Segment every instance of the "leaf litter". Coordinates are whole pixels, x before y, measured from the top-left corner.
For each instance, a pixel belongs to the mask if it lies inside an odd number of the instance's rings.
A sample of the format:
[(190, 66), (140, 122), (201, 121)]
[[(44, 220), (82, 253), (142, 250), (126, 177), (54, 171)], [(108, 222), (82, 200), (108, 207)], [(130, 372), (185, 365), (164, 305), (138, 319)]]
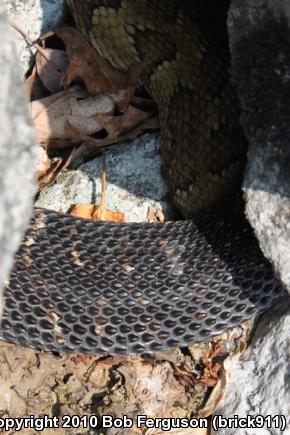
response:
[[(37, 134), (41, 157), (40, 166), (37, 171), (40, 190), (53, 183), (60, 171), (72, 163), (75, 158), (82, 159), (94, 158), (104, 148), (128, 139), (133, 139), (146, 131), (156, 131), (159, 127), (155, 107), (147, 95), (140, 96), (141, 89), (139, 83), (140, 76), (147, 65), (141, 63), (134, 66), (127, 72), (118, 71), (114, 68), (97, 53), (76, 29), (69, 27), (64, 27), (40, 37), (40, 43), (34, 43), (37, 49), (36, 63), (26, 81), (27, 87), (31, 100), (31, 113)], [(55, 46), (57, 41), (61, 41), (60, 45), (64, 45), (65, 51), (58, 48), (50, 48), (51, 40)], [(51, 165), (47, 162), (43, 171), (44, 152), (47, 152), (47, 161), (51, 160)], [(26, 38), (31, 43), (30, 37), (14, 25)], [(55, 164), (56, 159), (61, 163)]]
[[(225, 391), (229, 375), (248, 340), (249, 324), (232, 330), (203, 343), (197, 343), (182, 349), (176, 348), (169, 351), (133, 356), (61, 355), (38, 351), (0, 342), (0, 383), (2, 387), (2, 394), (0, 398), (0, 416), (47, 415), (51, 416), (74, 415), (111, 415), (115, 417), (126, 415), (136, 422), (137, 415), (146, 415), (151, 418), (207, 418), (214, 412)], [(146, 428), (139, 428), (135, 425), (129, 434), (160, 434), (160, 430), (153, 431)], [(62, 434), (89, 434), (88, 429), (80, 428), (56, 432)], [(118, 431), (110, 429), (99, 433), (114, 434), (125, 434), (124, 429)], [(215, 382), (207, 382), (208, 372), (215, 378)], [(192, 429), (183, 433), (200, 434), (208, 431), (199, 432)], [(217, 361), (220, 366), (218, 372), (212, 369)]]

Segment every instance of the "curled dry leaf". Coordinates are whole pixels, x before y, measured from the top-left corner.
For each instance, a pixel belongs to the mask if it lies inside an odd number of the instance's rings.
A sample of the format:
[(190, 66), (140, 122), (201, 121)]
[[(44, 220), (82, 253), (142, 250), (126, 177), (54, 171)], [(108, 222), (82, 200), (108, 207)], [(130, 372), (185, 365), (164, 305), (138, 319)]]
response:
[(201, 382), (210, 387), (214, 387), (217, 383), (219, 378), (219, 374), (220, 374), (223, 367), (222, 363), (213, 360), (219, 355), (223, 355), (225, 352), (223, 347), (217, 343), (211, 344), (209, 353), (202, 357), (201, 360), (204, 366), (204, 370), (202, 375)]
[[(84, 143), (76, 151), (76, 157), (81, 158), (93, 158), (98, 154), (100, 149), (108, 146), (136, 138), (145, 131), (156, 131), (159, 127), (159, 122), (157, 118), (130, 105), (128, 111), (122, 115), (117, 117), (113, 117), (100, 115), (97, 119), (103, 126), (102, 130), (106, 130), (108, 134), (105, 139), (96, 139), (81, 132), (75, 128), (68, 122), (66, 126), (66, 130), (68, 135), (75, 140)], [(54, 141), (50, 146), (53, 147), (57, 146)]]
[(71, 89), (68, 91), (63, 91), (37, 101), (31, 102), (31, 113), (38, 137), (39, 143), (45, 143), (54, 139), (71, 139), (71, 132), (67, 132), (67, 122), (76, 129), (87, 135), (95, 134), (103, 128), (97, 118), (99, 113), (111, 114), (114, 109), (114, 105), (110, 97), (100, 94), (91, 98), (85, 90)]
[(57, 161), (53, 163), (51, 161), (51, 169), (45, 174), (38, 178), (38, 191), (42, 190), (46, 187), (52, 185), (58, 175), (66, 165), (67, 160), (69, 157), (67, 158), (63, 158), (57, 159)]
[(49, 158), (45, 149), (41, 146), (39, 146), (37, 150), (37, 178), (40, 179), (46, 175), (52, 168), (52, 162)]
[(109, 221), (116, 222), (124, 222), (125, 218), (123, 213), (111, 211), (105, 208), (101, 207), (101, 205), (80, 204), (76, 204), (71, 208), (70, 214), (74, 216), (79, 218), (83, 218), (93, 220)]
[(172, 367), (174, 368), (174, 373), (176, 378), (177, 378), (179, 383), (184, 386), (193, 386), (197, 384), (199, 382), (198, 381), (195, 374), (187, 369), (183, 367), (177, 366), (176, 364), (172, 363)]
[[(54, 93), (60, 91), (62, 84), (61, 84), (64, 73), (67, 69), (68, 65), (68, 60), (65, 51), (61, 50), (54, 49), (48, 48), (44, 48), (43, 50), (47, 56), (43, 57), (43, 52), (38, 52), (36, 56), (36, 66), (38, 75), (41, 81), (45, 87), (49, 92)], [(58, 64), (58, 68), (54, 67)]]
[(214, 363), (204, 369), (203, 378), (202, 376), (201, 382), (205, 384), (210, 387), (214, 387), (217, 383), (218, 382), (219, 374), (222, 368), (222, 364), (218, 363)]
[(139, 77), (149, 63), (140, 63), (130, 68), (128, 72), (124, 72), (116, 69), (107, 61), (98, 54), (98, 53), (76, 29), (69, 27), (64, 27), (56, 30), (56, 35), (62, 39), (65, 45), (69, 64), (66, 74), (63, 79), (63, 85), (68, 88), (75, 78), (80, 78), (84, 81), (86, 88), (92, 96), (99, 92), (106, 93), (117, 93), (121, 90), (126, 90), (119, 102), (123, 108), (127, 106), (138, 84)]
[(151, 114), (143, 111), (133, 106), (129, 106), (127, 111), (123, 115), (117, 116), (108, 116), (101, 114), (98, 117), (98, 121), (103, 127), (107, 131), (108, 135), (107, 139), (111, 139), (120, 137), (124, 135), (138, 127), (141, 123), (151, 117)]
[(225, 369), (221, 374), (206, 403), (202, 409), (200, 410), (199, 415), (200, 418), (207, 417), (213, 415), (219, 404), (224, 396), (227, 384), (227, 377)]
[[(124, 136), (133, 132), (140, 126), (141, 128), (146, 126), (145, 120), (151, 119), (151, 114), (138, 109), (130, 105), (128, 109), (123, 115), (117, 116), (113, 116), (105, 115), (100, 113), (97, 117), (98, 125), (108, 133), (105, 139), (97, 139), (91, 138), (84, 132), (79, 130), (68, 121), (66, 128), (67, 134), (76, 139), (85, 141), (97, 146), (98, 148), (112, 144), (120, 141)], [(151, 127), (156, 129), (156, 123)]]
[(224, 343), (226, 347), (234, 347), (227, 356), (224, 352), (223, 362), (223, 366), (219, 374), (219, 378), (209, 398), (203, 408), (199, 413), (199, 417), (207, 417), (213, 414), (217, 408), (224, 395), (231, 375), (234, 371), (237, 362), (247, 346), (246, 344), (249, 338), (250, 322), (249, 322), (244, 325), (237, 327), (232, 331), (227, 332), (223, 334), (217, 344), (213, 349), (212, 355), (218, 356), (216, 355), (217, 348), (220, 355), (223, 349), (222, 343)]
[(128, 356), (121, 355), (119, 356), (109, 356), (101, 359), (96, 363), (96, 367), (101, 368), (106, 368), (119, 365), (119, 364), (124, 362), (128, 360)]
[(85, 363), (85, 364), (90, 363), (93, 359), (94, 357), (92, 355), (84, 354), (85, 355), (81, 355), (73, 356), (70, 358), (72, 362), (76, 365), (82, 364)]
[(148, 209), (147, 216), (147, 220), (149, 223), (156, 222), (164, 223), (165, 218), (163, 213), (162, 210), (157, 208), (153, 207), (150, 206)]
[(26, 89), (29, 101), (32, 101), (40, 99), (46, 96), (47, 96), (47, 92), (42, 83), (37, 73), (37, 70), (35, 65), (30, 76), (26, 79), (25, 84)]
[(98, 364), (100, 360), (92, 364), (88, 369), (86, 373), (87, 377), (87, 378), (91, 384), (101, 392), (107, 389), (107, 386), (109, 382), (110, 378), (110, 376), (109, 371), (111, 367)]
[[(42, 156), (42, 163), (38, 169), (40, 179), (38, 187), (42, 188), (52, 183), (61, 169), (71, 163), (76, 157), (83, 158), (91, 158), (97, 155), (102, 147), (116, 143), (126, 139), (132, 139), (146, 130), (156, 130), (158, 125), (156, 118), (152, 118), (152, 108), (148, 113), (129, 104), (137, 86), (140, 75), (147, 65), (141, 63), (134, 66), (127, 72), (120, 71), (112, 67), (110, 63), (102, 58), (90, 45), (77, 30), (70, 28), (61, 28), (54, 34), (62, 39), (66, 47), (67, 59), (63, 51), (40, 47), (36, 60), (36, 66), (29, 84), (31, 90), (39, 77), (49, 91), (54, 92), (61, 84), (67, 87), (76, 79), (82, 79), (87, 90), (81, 90), (73, 88), (31, 102), (31, 112), (39, 142), (49, 150), (53, 150), (70, 147), (74, 144), (83, 142), (82, 146), (64, 158), (61, 154), (59, 162), (54, 164)], [(78, 206), (75, 214), (100, 219), (123, 221), (122, 215), (113, 213), (102, 207), (92, 206)], [(101, 131), (106, 134), (105, 139), (96, 139), (94, 136)], [(121, 112), (121, 116), (113, 116), (116, 104)], [(47, 35), (41, 39), (45, 44)], [(67, 65), (66, 73), (62, 73)]]

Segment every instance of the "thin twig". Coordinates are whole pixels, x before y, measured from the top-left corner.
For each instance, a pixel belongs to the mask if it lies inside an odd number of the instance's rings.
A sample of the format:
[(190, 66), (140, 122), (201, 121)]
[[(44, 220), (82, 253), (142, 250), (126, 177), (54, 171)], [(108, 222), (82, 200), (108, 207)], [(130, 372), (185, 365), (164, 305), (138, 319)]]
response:
[(49, 63), (50, 63), (53, 68), (58, 72), (64, 74), (65, 72), (62, 68), (62, 67), (52, 60), (48, 58), (48, 57), (44, 48), (40, 46), (37, 42), (33, 41), (29, 35), (21, 28), (14, 22), (10, 21), (10, 25), (17, 31), (27, 40), (29, 44), (35, 47), (36, 49), (45, 60)]

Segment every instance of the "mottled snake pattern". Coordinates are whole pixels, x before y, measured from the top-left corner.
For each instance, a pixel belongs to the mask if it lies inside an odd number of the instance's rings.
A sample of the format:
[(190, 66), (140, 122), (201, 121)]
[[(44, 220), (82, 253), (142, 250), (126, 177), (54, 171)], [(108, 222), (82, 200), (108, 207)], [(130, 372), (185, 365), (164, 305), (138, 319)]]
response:
[(161, 150), (164, 173), (172, 199), (187, 220), (158, 224), (119, 224), (87, 221), (51, 211), (36, 209), (24, 239), (16, 255), (14, 268), (6, 284), (4, 313), (0, 333), (3, 339), (42, 349), (62, 352), (115, 354), (151, 352), (206, 339), (242, 322), (272, 306), (283, 294), (282, 286), (276, 278), (271, 265), (263, 256), (244, 215), (244, 206), (240, 186), (246, 159), (247, 143), (239, 123), (239, 106), (228, 76), (230, 58), (227, 43), (226, 14), (229, 1), (216, 2), (212, 1), (160, 0), (67, 0), (79, 29), (97, 51), (117, 69), (126, 71), (141, 62), (147, 65), (142, 73), (141, 82), (158, 106), (161, 129)]

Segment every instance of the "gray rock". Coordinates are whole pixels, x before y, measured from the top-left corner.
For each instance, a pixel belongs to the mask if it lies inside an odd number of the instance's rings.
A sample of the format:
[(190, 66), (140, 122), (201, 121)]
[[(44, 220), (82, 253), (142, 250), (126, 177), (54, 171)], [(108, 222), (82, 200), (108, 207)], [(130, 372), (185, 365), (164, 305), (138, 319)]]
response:
[(249, 140), (250, 146), (248, 164), (244, 182), (244, 187), (247, 203), (247, 214), (259, 240), (264, 253), (273, 263), (279, 276), (290, 291), (290, 122), (290, 6), (288, 0), (233, 0), (231, 7), (229, 19), (229, 29), (233, 62), (233, 76), (237, 86), (243, 109), (242, 122)]
[(28, 110), (19, 64), (17, 59), (15, 43), (13, 33), (7, 24), (5, 10), (1, 3), (0, 8), (0, 38), (1, 42), (0, 59), (0, 72), (1, 88), (0, 111), (0, 210), (0, 288), (4, 279), (6, 279), (12, 264), (13, 255), (19, 244), (32, 210), (32, 200), (35, 189), (34, 182), (34, 175), (35, 141)]
[[(285, 0), (232, 0), (229, 18), (229, 29), (233, 66), (233, 77), (236, 83), (242, 104), (242, 122), (250, 144), (248, 163), (244, 183), (248, 218), (254, 228), (264, 254), (272, 261), (283, 282), (290, 289), (290, 216), (290, 128), (289, 124), (290, 114), (289, 104), (290, 90), (290, 43), (289, 16), (290, 8)], [(290, 299), (287, 299), (262, 317), (249, 347), (238, 363), (222, 403), (215, 414), (228, 418), (262, 415), (263, 417), (281, 415), (289, 419), (290, 387), (289, 334), (290, 326)], [(263, 428), (219, 428), (218, 435), (276, 435), (282, 433), (281, 429), (264, 425)]]
[[(146, 134), (133, 141), (121, 144), (106, 152), (107, 194), (107, 206), (110, 210), (123, 212), (127, 222), (142, 222), (147, 221), (147, 213), (149, 207), (161, 209), (168, 219), (171, 215), (171, 209), (169, 203), (166, 199), (167, 190), (166, 185), (161, 175), (161, 164), (159, 152), (159, 140), (157, 134)], [(79, 166), (77, 170), (71, 170), (59, 176), (56, 184), (46, 189), (41, 193), (36, 206), (57, 210), (67, 211), (73, 203), (100, 203), (102, 165), (100, 157), (93, 160)]]
[[(259, 415), (268, 416), (283, 415), (288, 423), (288, 431), (283, 432), (284, 434), (289, 433), (290, 373), (289, 333), (290, 327), (290, 299), (287, 303), (282, 303), (263, 316), (253, 337), (251, 344), (238, 362), (227, 389), (227, 393), (222, 403), (216, 411), (216, 415), (221, 415), (227, 418), (232, 418), (236, 415), (240, 418)], [(273, 435), (282, 434), (282, 429), (276, 429), (273, 422), (272, 429), (267, 427), (252, 429), (223, 428), (218, 430), (218, 435)]]
[[(34, 41), (41, 35), (63, 23), (67, 12), (66, 0), (2, 0), (1, 4), (5, 5), (8, 13), (9, 19), (14, 22), (30, 36)], [(17, 48), (18, 56), (20, 60), (23, 72), (25, 73), (31, 64), (32, 57), (36, 50), (28, 44), (23, 37), (18, 32), (14, 31), (17, 44)]]

